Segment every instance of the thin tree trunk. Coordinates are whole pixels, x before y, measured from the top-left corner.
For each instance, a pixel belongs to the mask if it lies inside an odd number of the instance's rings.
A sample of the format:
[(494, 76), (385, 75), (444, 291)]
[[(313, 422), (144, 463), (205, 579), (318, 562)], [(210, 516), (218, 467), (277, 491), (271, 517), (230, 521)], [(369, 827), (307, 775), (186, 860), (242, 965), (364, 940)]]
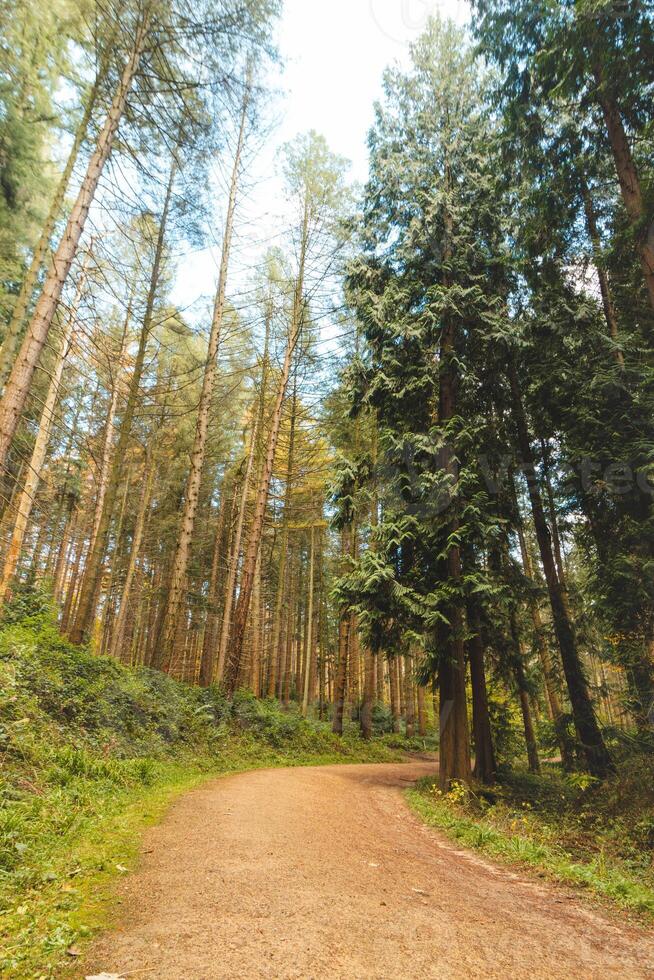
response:
[(113, 143), (139, 63), (147, 41), (151, 10), (149, 5), (137, 28), (133, 47), (120, 79), (111, 107), (87, 167), (86, 173), (53, 260), (21, 348), (8, 380), (0, 405), (0, 468), (5, 466), (10, 446), (20, 422), (34, 372), (47, 339), (63, 288), (69, 273), (103, 169), (110, 155)]
[(304, 670), (304, 687), (302, 705), (302, 713), (305, 718), (308, 712), (311, 673), (313, 660), (313, 638), (312, 634), (313, 618), (315, 546), (315, 529), (312, 524), (310, 531), (309, 572), (307, 621), (306, 630), (306, 652)]
[[(543, 622), (535, 595), (531, 593), (527, 598), (534, 631), (535, 642), (542, 668), (546, 692), (564, 769), (571, 770), (574, 765), (574, 752), (568, 733), (563, 710), (560, 699), (559, 682), (545, 634)], [(524, 574), (536, 588), (533, 576), (533, 568), (525, 537), (519, 512), (517, 516), (518, 523), (517, 528)], [(517, 512), (517, 502), (514, 497), (514, 505)]]
[(648, 238), (648, 228), (641, 226), (645, 217), (645, 210), (642, 191), (639, 177), (625, 130), (619, 106), (607, 86), (601, 65), (597, 63), (594, 69), (595, 80), (597, 85), (597, 97), (603, 113), (625, 209), (633, 227), (637, 253), (640, 260), (650, 303), (654, 310), (654, 250)]
[(275, 694), (279, 660), (281, 627), (286, 580), (289, 528), (294, 457), (297, 392), (295, 381), (291, 401), (289, 443), (284, 497), (283, 518), (284, 522), (280, 544), (280, 556), (278, 576), (278, 584), (273, 622), (268, 681), (268, 696), (272, 698)]
[(241, 544), (254, 461), (255, 460), (258, 429), (258, 416), (255, 416), (254, 427), (251, 437), (251, 441), (243, 484), (238, 520), (231, 555), (226, 590), (218, 654), (217, 678), (219, 682), (223, 679), (232, 621), (232, 610), (241, 552)]
[(408, 654), (404, 658), (404, 681), (405, 693), (406, 715), (406, 733), (407, 737), (413, 737), (415, 733), (415, 714), (413, 660)]
[(223, 553), (222, 549), (227, 515), (231, 515), (233, 500), (233, 494), (229, 487), (228, 477), (226, 473), (223, 481), (220, 504), (215, 536), (211, 572), (208, 593), (208, 608), (202, 649), (199, 682), (200, 686), (207, 687), (213, 684), (215, 665), (217, 622), (218, 618), (216, 608), (218, 600), (220, 575), (220, 564)]
[(471, 633), (468, 643), (468, 650), (470, 666), (472, 697), (472, 715), (475, 752), (474, 775), (478, 781), (488, 784), (493, 784), (497, 769), (490, 722), (487, 687), (485, 671), (485, 650), (481, 632), (481, 622), (476, 600), (474, 596), (468, 596), (467, 605), (467, 621)]
[(541, 496), (537, 485), (534, 459), (520, 390), (514, 363), (509, 361), (509, 374), (519, 447), (522, 458), (522, 468), (527, 483), (538, 544), (549, 594), (554, 626), (559, 646), (577, 733), (590, 774), (603, 778), (614, 769), (596, 719), (578, 651), (574, 627), (570, 618), (561, 585), (557, 575), (550, 536), (545, 517)]
[(418, 733), (420, 737), (425, 737), (427, 734), (427, 718), (426, 713), (425, 690), (424, 686), (422, 684), (418, 684), (417, 689), (417, 706), (418, 728)]
[(49, 209), (40, 237), (35, 247), (29, 267), (22, 283), (0, 351), (0, 391), (2, 391), (13, 364), (27, 310), (35, 289), (38, 277), (44, 262), (57, 219), (61, 211), (67, 188), (81, 148), (86, 138), (89, 125), (96, 101), (99, 87), (106, 73), (108, 59), (103, 59), (94, 83), (89, 92), (85, 108), (76, 131), (75, 137)]
[[(348, 609), (341, 609), (339, 617), (338, 648), (338, 659), (334, 683), (332, 731), (338, 735), (342, 736), (350, 641), (351, 616)], [(341, 533), (341, 562), (342, 570), (346, 571), (351, 545), (351, 534), (349, 526), (343, 526)]]
[(98, 582), (105, 553), (115, 504), (139, 396), (140, 386), (145, 363), (146, 350), (153, 325), (154, 306), (160, 278), (166, 230), (177, 163), (173, 158), (157, 238), (144, 316), (125, 409), (120, 428), (120, 433), (112, 465), (101, 514), (92, 547), (87, 557), (75, 620), (69, 632), (69, 639), (75, 643), (82, 643), (94, 618)]
[(229, 659), (225, 673), (225, 687), (229, 696), (233, 695), (238, 674), (246, 625), (250, 602), (256, 558), (259, 549), (281, 422), (283, 405), (287, 389), (293, 355), (296, 347), (303, 321), (303, 301), (304, 261), (302, 260), (296, 291), (293, 319), (280, 378), (276, 401), (269, 430), (266, 458), (257, 495), (253, 522), (251, 527), (240, 586), (239, 596), (234, 619), (234, 628)]
[(221, 338), (225, 307), (227, 278), (233, 233), (239, 178), (251, 92), (249, 78), (243, 103), (237, 144), (232, 172), (223, 241), (219, 277), (197, 418), (189, 472), (184, 497), (184, 505), (168, 591), (161, 623), (161, 635), (155, 654), (154, 666), (169, 669), (180, 614), (197, 509), (205, 456), (210, 412), (217, 372), (217, 357)]
[(392, 658), (388, 663), (392, 724), (393, 733), (398, 734), (401, 732), (401, 721), (400, 696), (396, 658)]
[(140, 551), (154, 483), (155, 469), (151, 462), (149, 451), (145, 463), (146, 474), (145, 486), (141, 495), (127, 568), (109, 651), (109, 656), (118, 657), (123, 641), (132, 587), (136, 571), (136, 566)]
[(375, 660), (370, 648), (366, 645), (363, 652), (364, 666), (364, 675), (363, 696), (361, 706), (360, 723), (362, 738), (367, 739), (372, 738), (373, 732), (373, 712), (375, 696)]
[(62, 376), (84, 283), (84, 271), (82, 271), (72, 308), (66, 320), (56, 359), (41, 416), (37, 435), (28, 467), (24, 486), (18, 502), (17, 513), (11, 538), (0, 579), (0, 609), (4, 601), (9, 585), (15, 573), (32, 509), (40, 481), (53, 421)]
[(261, 617), (261, 548), (257, 560), (253, 590), (252, 642), (252, 652), (250, 678), (251, 689), (255, 697), (259, 698), (261, 694), (261, 630), (262, 626)]

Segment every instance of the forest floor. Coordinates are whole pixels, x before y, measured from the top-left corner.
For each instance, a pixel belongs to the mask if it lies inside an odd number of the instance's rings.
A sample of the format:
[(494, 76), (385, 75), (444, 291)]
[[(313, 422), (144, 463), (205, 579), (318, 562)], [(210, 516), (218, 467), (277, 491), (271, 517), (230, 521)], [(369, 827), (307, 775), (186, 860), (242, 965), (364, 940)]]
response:
[(360, 765), (267, 770), (228, 776), (194, 790), (176, 803), (163, 823), (147, 833), (139, 871), (121, 880), (119, 895), (119, 925), (98, 940), (74, 975), (80, 977), (101, 974), (169, 980), (210, 980), (224, 977), (311, 978), (318, 977), (379, 978), (396, 977), (483, 978), (642, 978), (654, 976), (654, 933), (582, 906), (571, 891), (492, 864), (435, 833), (408, 809), (402, 791), (434, 771), (435, 761), (415, 761), (408, 764)]

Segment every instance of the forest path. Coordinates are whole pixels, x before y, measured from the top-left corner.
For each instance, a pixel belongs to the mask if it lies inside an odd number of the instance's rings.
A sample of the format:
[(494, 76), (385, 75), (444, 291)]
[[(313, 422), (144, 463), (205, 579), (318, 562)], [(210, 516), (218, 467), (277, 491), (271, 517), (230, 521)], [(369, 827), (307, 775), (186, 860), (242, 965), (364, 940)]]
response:
[(654, 939), (642, 931), (580, 907), (567, 891), (539, 883), (466, 852), (425, 827), (408, 809), (400, 791), (435, 769), (435, 762), (412, 762), (408, 764), (337, 766), (256, 771), (222, 778), (188, 794), (175, 805), (166, 820), (147, 835), (140, 869), (121, 883), (122, 924), (95, 943), (81, 976), (105, 972), (156, 980), (212, 980), (216, 978), (498, 978), (650, 978), (654, 976)]

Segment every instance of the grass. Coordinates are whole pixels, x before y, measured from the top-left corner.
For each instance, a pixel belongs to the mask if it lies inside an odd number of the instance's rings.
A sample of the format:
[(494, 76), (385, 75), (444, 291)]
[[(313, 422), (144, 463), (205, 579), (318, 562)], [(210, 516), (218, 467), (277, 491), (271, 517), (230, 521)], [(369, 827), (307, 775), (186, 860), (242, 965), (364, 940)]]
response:
[(603, 785), (587, 777), (567, 777), (555, 767), (547, 767), (539, 777), (516, 771), (505, 776), (496, 788), (469, 790), (457, 783), (448, 794), (442, 794), (432, 779), (424, 780), (407, 793), (409, 803), (428, 825), (446, 833), (452, 839), (495, 860), (528, 869), (554, 881), (560, 882), (620, 909), (635, 914), (651, 923), (654, 919), (654, 875), (652, 869), (652, 765), (649, 759), (625, 759), (617, 777)]
[(296, 712), (282, 712), (275, 702), (260, 702), (243, 693), (229, 704), (217, 689), (202, 690), (177, 683), (162, 674), (143, 669), (129, 669), (65, 643), (44, 613), (0, 629), (0, 976), (22, 980), (62, 976), (85, 941), (112, 917), (112, 883), (135, 864), (143, 829), (159, 819), (174, 798), (206, 779), (224, 773), (262, 767), (366, 761), (389, 761), (400, 757), (401, 740), (361, 742), (353, 725), (342, 740), (333, 736), (327, 723), (307, 721)]

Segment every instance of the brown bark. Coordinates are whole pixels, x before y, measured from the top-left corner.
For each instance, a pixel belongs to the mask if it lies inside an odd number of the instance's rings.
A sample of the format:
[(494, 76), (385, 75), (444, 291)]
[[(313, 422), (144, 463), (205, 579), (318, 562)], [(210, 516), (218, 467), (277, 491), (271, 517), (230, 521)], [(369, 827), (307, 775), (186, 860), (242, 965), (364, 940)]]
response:
[(393, 733), (398, 734), (401, 732), (400, 692), (399, 687), (396, 657), (388, 661), (392, 725)]
[(413, 658), (408, 655), (404, 657), (404, 681), (405, 693), (406, 715), (406, 733), (407, 737), (413, 737), (415, 733), (415, 714), (414, 691)]
[(90, 121), (95, 105), (100, 84), (106, 72), (107, 60), (104, 58), (87, 98), (85, 108), (77, 128), (73, 142), (63, 171), (61, 175), (39, 239), (35, 247), (29, 267), (22, 282), (0, 350), (0, 392), (3, 388), (11, 370), (28, 307), (34, 292), (39, 274), (43, 265), (57, 219), (61, 211), (67, 188), (81, 148), (86, 138)]
[(602, 779), (614, 769), (596, 719), (579, 655), (574, 627), (570, 618), (562, 587), (557, 574), (550, 536), (540, 493), (537, 485), (534, 459), (528, 427), (514, 363), (509, 361), (509, 374), (513, 403), (513, 408), (524, 475), (527, 483), (535, 529), (552, 610), (553, 621), (559, 647), (579, 742), (590, 773)]
[(233, 505), (235, 497), (235, 487), (232, 487), (230, 477), (225, 473), (222, 485), (220, 503), (215, 535), (212, 562), (208, 592), (208, 607), (202, 647), (199, 684), (206, 688), (213, 683), (214, 677), (217, 645), (218, 617), (217, 607), (220, 593), (221, 569), (221, 560), (224, 553), (230, 549), (225, 546), (225, 538), (229, 541), (230, 535), (225, 533), (226, 524), (231, 530)]
[(184, 504), (165, 606), (161, 621), (161, 632), (155, 655), (154, 666), (169, 669), (182, 604), (205, 457), (210, 412), (217, 372), (217, 358), (222, 332), (226, 295), (226, 287), (233, 232), (238, 187), (251, 93), (250, 83), (248, 79), (243, 103), (238, 137), (231, 177), (217, 292), (215, 300), (209, 341), (188, 476), (184, 496)]
[[(219, 683), (223, 680), (232, 622), (232, 611), (241, 552), (241, 544), (256, 451), (258, 422), (258, 416), (255, 416), (254, 425), (243, 483), (239, 512), (231, 552), (227, 580), (220, 636), (216, 677)], [(258, 552), (256, 558), (258, 560)]]
[(364, 667), (364, 675), (363, 696), (361, 706), (360, 720), (361, 734), (364, 739), (368, 739), (372, 738), (373, 730), (373, 712), (375, 696), (375, 660), (371, 651), (366, 644), (363, 651)]
[(78, 305), (81, 298), (85, 275), (83, 270), (80, 277), (75, 298), (69, 314), (66, 319), (56, 356), (56, 359), (39, 423), (39, 427), (28, 467), (24, 486), (18, 502), (15, 522), (0, 578), (0, 609), (4, 601), (10, 584), (16, 570), (32, 509), (40, 482), (45, 459), (64, 367), (76, 318)]
[(482, 783), (493, 784), (497, 769), (490, 722), (485, 667), (485, 647), (481, 633), (481, 623), (476, 597), (469, 596), (467, 602), (467, 622), (471, 634), (468, 643), (468, 650), (470, 666), (472, 699), (472, 718), (475, 754), (474, 777)]
[[(564, 769), (569, 770), (574, 767), (574, 749), (568, 734), (564, 712), (561, 704), (559, 681), (547, 641), (539, 607), (535, 596), (532, 592), (527, 599), (534, 631), (534, 640), (543, 672), (546, 693)], [(532, 583), (535, 590), (532, 561), (528, 550), (520, 515), (517, 509), (517, 501), (513, 498), (517, 516), (517, 528), (524, 574)]]
[(650, 303), (654, 310), (654, 250), (648, 238), (649, 229), (642, 226), (646, 217), (640, 180), (624, 126), (620, 108), (607, 83), (602, 66), (598, 61), (594, 68), (597, 98), (603, 113), (625, 209), (633, 227), (636, 249), (641, 265)]
[(315, 550), (315, 529), (312, 524), (310, 532), (309, 573), (305, 647), (306, 651), (304, 669), (304, 685), (302, 703), (302, 714), (306, 717), (308, 710), (311, 674), (313, 661), (313, 636), (312, 632), (313, 626), (314, 578)]
[[(303, 322), (304, 295), (303, 291), (305, 254), (303, 254), (296, 288), (292, 321), (268, 435), (267, 450), (255, 504), (254, 517), (250, 531), (235, 615), (233, 635), (230, 646), (229, 659), (225, 673), (225, 689), (229, 696), (233, 695), (238, 674), (251, 596), (255, 563), (260, 544), (282, 417), (282, 411), (287, 389), (292, 361)], [(308, 213), (304, 219), (308, 223)]]
[(53, 260), (21, 348), (8, 380), (0, 405), (0, 467), (5, 466), (10, 446), (21, 419), (33, 375), (49, 333), (62, 291), (70, 270), (102, 172), (111, 152), (114, 139), (147, 39), (151, 13), (148, 7), (137, 28), (133, 47), (120, 79), (112, 104), (87, 167), (86, 173)]
[(427, 723), (426, 706), (425, 689), (423, 685), (418, 684), (416, 691), (417, 691), (417, 706), (418, 728), (418, 733), (420, 737), (425, 737), (427, 734)]
[(172, 196), (172, 190), (177, 166), (173, 159), (171, 167), (156, 244), (144, 316), (125, 409), (122, 420), (118, 442), (113, 458), (110, 476), (97, 529), (90, 552), (87, 557), (75, 620), (69, 632), (69, 637), (73, 643), (83, 643), (94, 617), (96, 597), (114, 509), (138, 400), (147, 347), (153, 325), (154, 306), (160, 278), (167, 222)]
[(152, 464), (148, 451), (145, 462), (145, 486), (141, 494), (127, 567), (109, 650), (109, 656), (118, 657), (122, 648), (132, 587), (136, 571), (136, 564), (140, 554), (144, 531), (151, 498), (155, 474), (155, 468)]
[(280, 657), (280, 638), (286, 585), (289, 531), (289, 522), (291, 514), (291, 498), (294, 458), (297, 393), (296, 381), (295, 380), (291, 401), (289, 442), (284, 496), (283, 515), (283, 525), (280, 543), (280, 554), (278, 574), (278, 583), (273, 621), (270, 654), (268, 680), (268, 696), (272, 698), (275, 694)]
[[(346, 691), (350, 641), (351, 617), (349, 610), (345, 608), (340, 610), (338, 641), (338, 659), (334, 684), (332, 732), (341, 736), (343, 732), (343, 721)], [(351, 534), (349, 526), (344, 526), (341, 532), (341, 564), (343, 572), (347, 569), (351, 545)]]

